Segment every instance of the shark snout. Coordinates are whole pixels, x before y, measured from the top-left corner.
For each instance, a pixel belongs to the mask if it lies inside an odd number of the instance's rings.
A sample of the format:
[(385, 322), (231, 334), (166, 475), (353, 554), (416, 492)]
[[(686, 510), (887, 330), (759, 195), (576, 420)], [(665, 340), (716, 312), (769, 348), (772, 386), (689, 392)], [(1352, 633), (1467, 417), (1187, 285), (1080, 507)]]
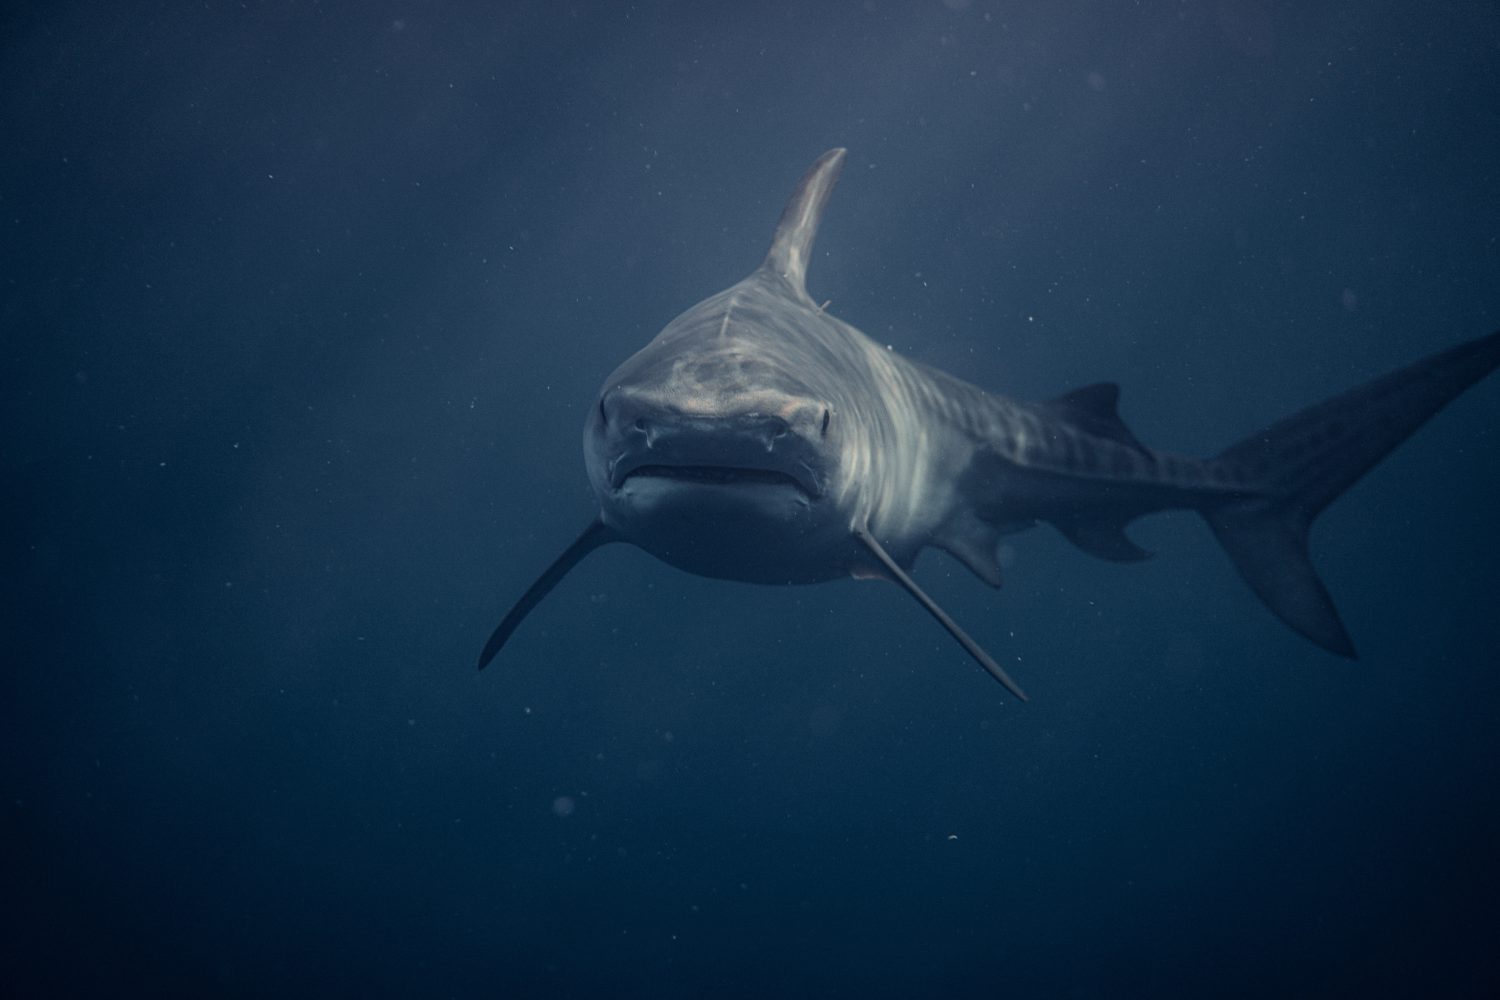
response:
[(765, 400), (766, 405), (737, 406), (697, 399), (663, 401), (652, 395), (638, 394), (627, 387), (616, 387), (601, 395), (595, 419), (604, 435), (637, 447), (668, 450), (676, 443), (713, 439), (751, 445), (769, 451), (795, 433), (793, 418), (805, 424), (802, 414), (786, 407), (786, 412), (778, 412), (777, 400)]

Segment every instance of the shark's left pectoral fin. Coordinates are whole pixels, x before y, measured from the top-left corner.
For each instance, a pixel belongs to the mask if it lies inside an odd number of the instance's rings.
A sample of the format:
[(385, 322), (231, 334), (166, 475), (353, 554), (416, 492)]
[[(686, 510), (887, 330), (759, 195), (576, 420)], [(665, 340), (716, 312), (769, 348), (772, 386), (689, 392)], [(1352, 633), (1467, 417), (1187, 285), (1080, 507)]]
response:
[(1030, 700), (1000, 665), (981, 647), (938, 605), (919, 586), (890, 556), (865, 526), (854, 529), (854, 535), (880, 564), (886, 574), (909, 593), (951, 634), (970, 655), (1010, 692), (1022, 701)]
[(600, 546), (620, 540), (619, 534), (596, 518), (585, 530), (528, 589), (506, 615), (484, 646), (478, 661), (478, 669), (482, 670), (497, 654), (521, 622), (545, 597), (568, 572), (589, 553)]

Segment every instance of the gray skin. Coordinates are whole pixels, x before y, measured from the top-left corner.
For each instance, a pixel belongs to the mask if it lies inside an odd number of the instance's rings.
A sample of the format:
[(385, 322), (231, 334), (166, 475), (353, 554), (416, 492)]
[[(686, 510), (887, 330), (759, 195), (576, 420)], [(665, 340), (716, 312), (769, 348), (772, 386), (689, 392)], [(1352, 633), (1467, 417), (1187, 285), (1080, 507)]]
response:
[(1500, 333), (1470, 341), (1299, 413), (1208, 459), (1156, 452), (1140, 443), (1117, 416), (1118, 387), (1107, 383), (1088, 386), (1047, 402), (1015, 402), (901, 357), (820, 308), (805, 291), (806, 268), (819, 221), (846, 154), (837, 148), (823, 155), (802, 179), (784, 211), (766, 260), (751, 276), (684, 312), (607, 378), (584, 426), (584, 461), (601, 510), (595, 520), (512, 608), (481, 653), (480, 668), (491, 660), (525, 616), (585, 554), (602, 544), (625, 540), (694, 575), (768, 584), (811, 583), (851, 576), (885, 578), (905, 587), (1005, 688), (1024, 700), (1020, 687), (908, 575), (919, 553), (929, 545), (947, 550), (993, 587), (1001, 584), (996, 548), (1000, 536), (1046, 521), (1088, 553), (1119, 562), (1147, 557), (1123, 531), (1130, 520), (1152, 511), (1180, 508), (1202, 513), (1256, 594), (1291, 627), (1334, 653), (1353, 657), (1353, 646), (1307, 556), (1307, 528), (1323, 508), (1446, 403), (1500, 364)]

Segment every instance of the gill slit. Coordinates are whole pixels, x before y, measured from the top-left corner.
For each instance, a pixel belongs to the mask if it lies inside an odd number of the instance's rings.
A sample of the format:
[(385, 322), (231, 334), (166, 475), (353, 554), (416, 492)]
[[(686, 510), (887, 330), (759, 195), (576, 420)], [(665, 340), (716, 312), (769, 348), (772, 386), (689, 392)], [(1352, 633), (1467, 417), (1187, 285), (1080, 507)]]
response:
[(728, 328), (732, 317), (732, 311), (736, 303), (735, 297), (731, 295), (726, 303), (724, 316), (719, 329), (718, 334), (720, 339), (727, 337)]

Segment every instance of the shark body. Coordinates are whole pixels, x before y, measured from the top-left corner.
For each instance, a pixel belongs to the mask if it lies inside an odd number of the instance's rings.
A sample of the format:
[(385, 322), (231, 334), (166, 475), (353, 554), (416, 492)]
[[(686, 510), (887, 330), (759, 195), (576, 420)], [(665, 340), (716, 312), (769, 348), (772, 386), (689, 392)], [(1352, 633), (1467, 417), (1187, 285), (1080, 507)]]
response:
[(1355, 649), (1308, 557), (1307, 531), (1318, 513), (1450, 400), (1500, 365), (1500, 332), (1461, 344), (1289, 417), (1208, 459), (1151, 450), (1117, 416), (1118, 386), (1095, 383), (1046, 402), (1011, 401), (890, 351), (819, 307), (806, 291), (806, 270), (816, 231), (846, 152), (835, 148), (818, 159), (793, 192), (763, 264), (747, 278), (685, 311), (607, 378), (583, 428), (585, 460), (600, 514), (509, 611), (484, 648), (478, 665), (490, 662), (522, 620), (578, 561), (599, 545), (628, 541), (680, 569), (704, 576), (770, 584), (809, 583), (853, 576), (884, 578), (906, 588), (1005, 688), (1024, 700), (1022, 689), (908, 575), (920, 551), (930, 546), (948, 551), (992, 587), (1002, 582), (996, 551), (1000, 537), (1046, 521), (1091, 555), (1119, 562), (1148, 556), (1124, 532), (1129, 521), (1156, 510), (1187, 509), (1201, 513), (1255, 594), (1286, 624), (1331, 652), (1352, 658)]

